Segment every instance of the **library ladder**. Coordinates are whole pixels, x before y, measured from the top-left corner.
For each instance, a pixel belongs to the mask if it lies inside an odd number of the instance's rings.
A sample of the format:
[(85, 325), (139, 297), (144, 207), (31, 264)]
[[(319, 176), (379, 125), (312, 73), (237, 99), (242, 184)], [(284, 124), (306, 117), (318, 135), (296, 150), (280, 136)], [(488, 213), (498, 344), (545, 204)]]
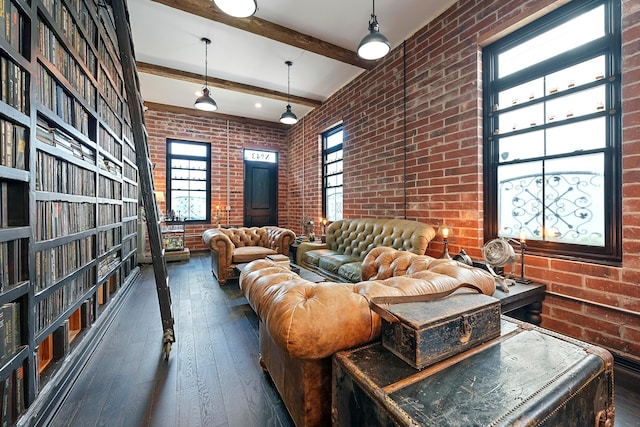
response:
[(174, 322), (172, 313), (169, 283), (164, 255), (161, 245), (161, 233), (159, 223), (158, 207), (156, 202), (146, 127), (144, 121), (142, 99), (140, 93), (136, 67), (134, 59), (133, 44), (127, 9), (124, 0), (111, 0), (124, 80), (134, 142), (136, 150), (136, 164), (138, 168), (142, 198), (145, 213), (157, 292), (160, 308), (163, 330), (162, 347), (166, 358), (168, 360), (172, 345), (175, 341)]

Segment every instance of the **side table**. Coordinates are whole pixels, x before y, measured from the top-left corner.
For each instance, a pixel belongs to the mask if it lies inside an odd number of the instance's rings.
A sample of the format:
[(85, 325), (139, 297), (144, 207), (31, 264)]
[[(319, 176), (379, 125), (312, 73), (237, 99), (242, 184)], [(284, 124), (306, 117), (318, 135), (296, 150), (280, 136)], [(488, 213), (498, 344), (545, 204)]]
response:
[(501, 308), (502, 314), (539, 326), (542, 321), (541, 313), (542, 309), (542, 302), (545, 298), (546, 286), (545, 284), (533, 282), (529, 284), (518, 283), (516, 282), (513, 286), (509, 286), (509, 292), (507, 293), (497, 289), (493, 295), (501, 301)]

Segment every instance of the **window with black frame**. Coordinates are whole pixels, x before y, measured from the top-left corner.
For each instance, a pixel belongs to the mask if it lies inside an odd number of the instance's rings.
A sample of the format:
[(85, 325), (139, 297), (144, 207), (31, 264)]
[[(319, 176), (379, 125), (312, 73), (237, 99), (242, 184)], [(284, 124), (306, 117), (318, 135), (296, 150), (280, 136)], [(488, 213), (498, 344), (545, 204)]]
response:
[(517, 238), (525, 237), (529, 248), (548, 253), (605, 262), (615, 262), (621, 259), (620, 229), (621, 221), (621, 70), (620, 0), (589, 1), (571, 2), (570, 4), (483, 49), (485, 210), (485, 240), (497, 237)]
[(322, 134), (323, 187), (323, 209), (324, 217), (329, 221), (334, 221), (343, 219), (343, 126), (339, 125), (327, 131)]
[(210, 167), (211, 151), (210, 144), (206, 143), (167, 139), (167, 218), (177, 220), (210, 222), (211, 217), (210, 198), (210, 183), (211, 171)]

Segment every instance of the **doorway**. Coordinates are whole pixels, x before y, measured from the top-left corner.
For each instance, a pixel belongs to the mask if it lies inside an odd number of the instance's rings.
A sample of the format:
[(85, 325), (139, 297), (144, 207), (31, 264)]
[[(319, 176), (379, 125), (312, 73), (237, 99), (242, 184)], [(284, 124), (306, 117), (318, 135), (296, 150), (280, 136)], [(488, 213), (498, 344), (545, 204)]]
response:
[(277, 225), (278, 212), (277, 205), (278, 201), (277, 192), (278, 185), (277, 180), (278, 170), (277, 153), (273, 152), (252, 150), (244, 150), (244, 218), (243, 222), (245, 227), (249, 227), (271, 225)]

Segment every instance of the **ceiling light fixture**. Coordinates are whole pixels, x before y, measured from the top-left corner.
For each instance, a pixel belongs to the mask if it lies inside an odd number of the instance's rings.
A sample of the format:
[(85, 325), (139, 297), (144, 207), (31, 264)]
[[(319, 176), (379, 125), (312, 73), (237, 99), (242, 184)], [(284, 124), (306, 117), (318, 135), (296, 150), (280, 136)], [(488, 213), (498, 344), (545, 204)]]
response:
[(240, 18), (244, 18), (252, 16), (257, 10), (257, 4), (256, 0), (213, 0), (217, 7), (225, 13), (231, 16)]
[(204, 86), (202, 90), (202, 95), (197, 98), (194, 105), (197, 109), (205, 111), (216, 111), (218, 107), (215, 101), (211, 98), (209, 94), (210, 92), (207, 86), (208, 84), (208, 46), (211, 42), (211, 40), (203, 37), (201, 40), (205, 45), (205, 81)]
[(370, 33), (363, 38), (358, 47), (357, 53), (361, 58), (369, 60), (376, 60), (385, 56), (390, 50), (390, 44), (387, 38), (379, 32), (379, 26), (375, 12), (375, 0), (373, 0), (373, 9), (369, 23), (369, 29)]
[(292, 61), (285, 61), (285, 63), (288, 67), (288, 89), (287, 93), (288, 97), (288, 103), (286, 107), (286, 111), (282, 114), (280, 118), (280, 122), (284, 124), (295, 124), (298, 120), (296, 115), (291, 111), (290, 98), (290, 69), (292, 65)]

